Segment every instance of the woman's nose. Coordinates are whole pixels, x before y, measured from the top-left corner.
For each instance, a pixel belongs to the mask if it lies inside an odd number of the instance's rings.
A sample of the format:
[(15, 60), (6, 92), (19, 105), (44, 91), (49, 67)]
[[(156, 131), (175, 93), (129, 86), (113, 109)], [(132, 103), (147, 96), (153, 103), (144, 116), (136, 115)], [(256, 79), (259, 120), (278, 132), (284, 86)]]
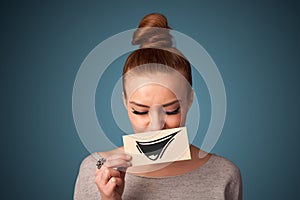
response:
[(161, 106), (159, 107), (158, 107), (150, 109), (150, 124), (149, 128), (151, 132), (152, 131), (160, 130), (164, 127), (166, 119), (166, 115), (164, 110)]

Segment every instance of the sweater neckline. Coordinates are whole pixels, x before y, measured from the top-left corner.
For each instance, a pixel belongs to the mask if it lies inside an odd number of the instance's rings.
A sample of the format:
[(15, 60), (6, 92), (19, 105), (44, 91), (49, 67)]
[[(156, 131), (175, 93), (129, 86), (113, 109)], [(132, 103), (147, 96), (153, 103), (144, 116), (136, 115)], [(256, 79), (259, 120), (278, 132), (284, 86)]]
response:
[(192, 170), (188, 172), (181, 174), (177, 175), (165, 176), (159, 176), (155, 177), (147, 176), (137, 175), (129, 173), (126, 173), (126, 176), (137, 178), (144, 179), (171, 179), (173, 178), (187, 176), (194, 173), (199, 171), (200, 170), (205, 170), (203, 169), (208, 167), (206, 166), (208, 166), (212, 163), (216, 156), (216, 154), (212, 153), (210, 157), (203, 165)]

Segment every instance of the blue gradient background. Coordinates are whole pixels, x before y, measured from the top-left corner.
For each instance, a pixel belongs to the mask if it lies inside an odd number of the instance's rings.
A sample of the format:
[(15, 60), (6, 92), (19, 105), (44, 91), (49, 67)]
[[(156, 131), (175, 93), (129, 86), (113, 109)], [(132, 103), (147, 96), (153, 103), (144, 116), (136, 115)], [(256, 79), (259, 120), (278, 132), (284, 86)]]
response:
[(300, 147), (299, 108), (300, 96), (299, 92), (300, 10), (299, 1), (251, 1), (247, 2), (214, 0), (200, 1), (148, 1), (144, 0), (128, 1), (4, 1), (1, 5), (1, 172), (1, 199), (72, 199), (74, 184), (81, 160), (89, 154), (81, 142), (75, 128), (72, 116), (72, 89), (76, 74), (83, 60), (92, 49), (103, 40), (117, 33), (136, 27), (142, 17), (151, 12), (161, 12), (167, 16), (171, 27), (190, 36), (202, 44), (215, 61), (222, 75), (227, 92), (228, 110), (224, 130), (213, 152), (224, 156), (235, 162), (242, 171), (244, 191), (244, 199), (299, 199), (300, 161), (299, 157)]

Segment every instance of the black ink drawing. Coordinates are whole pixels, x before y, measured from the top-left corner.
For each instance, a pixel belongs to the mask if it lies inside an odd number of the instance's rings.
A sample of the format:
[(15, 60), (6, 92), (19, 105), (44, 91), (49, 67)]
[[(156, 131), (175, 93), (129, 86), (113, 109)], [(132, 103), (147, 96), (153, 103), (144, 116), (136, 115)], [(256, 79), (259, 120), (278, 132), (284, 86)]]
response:
[(166, 149), (169, 145), (174, 139), (175, 135), (181, 131), (182, 130), (180, 130), (171, 134), (155, 140), (146, 142), (142, 142), (136, 141), (137, 145), (136, 146), (140, 153), (145, 155), (148, 158), (153, 161), (157, 160), (157, 159), (162, 157)]

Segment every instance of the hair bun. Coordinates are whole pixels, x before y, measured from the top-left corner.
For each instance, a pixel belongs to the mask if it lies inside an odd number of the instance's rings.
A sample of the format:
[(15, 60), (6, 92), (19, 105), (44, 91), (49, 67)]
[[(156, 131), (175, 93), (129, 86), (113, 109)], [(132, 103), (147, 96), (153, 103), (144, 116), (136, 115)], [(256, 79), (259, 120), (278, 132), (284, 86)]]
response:
[(163, 15), (158, 13), (153, 13), (146, 15), (140, 22), (138, 28), (134, 33), (132, 43), (134, 45), (140, 45), (140, 48), (169, 48), (173, 46), (172, 36), (169, 32), (170, 28), (168, 24), (167, 18)]

